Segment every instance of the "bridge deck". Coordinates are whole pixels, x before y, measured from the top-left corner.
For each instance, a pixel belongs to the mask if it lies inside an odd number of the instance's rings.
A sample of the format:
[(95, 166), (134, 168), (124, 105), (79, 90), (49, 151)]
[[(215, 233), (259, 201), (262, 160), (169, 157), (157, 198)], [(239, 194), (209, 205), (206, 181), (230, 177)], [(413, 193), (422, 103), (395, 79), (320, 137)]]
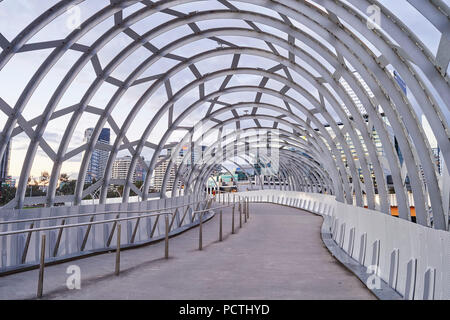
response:
[[(198, 251), (198, 227), (170, 240), (170, 260), (163, 259), (164, 243), (122, 252), (121, 274), (117, 277), (113, 275), (115, 257), (114, 253), (101, 255), (45, 268), (44, 298), (55, 299), (376, 299), (362, 283), (330, 255), (320, 238), (321, 217), (296, 209), (266, 204), (251, 204), (251, 220), (239, 230), (239, 214), (236, 215), (237, 235), (231, 235), (231, 210), (224, 211), (224, 242), (218, 242), (218, 226), (219, 220), (217, 216), (203, 226), (204, 251)], [(34, 270), (0, 278), (0, 299), (15, 299), (34, 298), (37, 285), (38, 271)], [(66, 270), (68, 266), (74, 264), (80, 266), (82, 277), (81, 290), (68, 290), (65, 285), (67, 277)]]

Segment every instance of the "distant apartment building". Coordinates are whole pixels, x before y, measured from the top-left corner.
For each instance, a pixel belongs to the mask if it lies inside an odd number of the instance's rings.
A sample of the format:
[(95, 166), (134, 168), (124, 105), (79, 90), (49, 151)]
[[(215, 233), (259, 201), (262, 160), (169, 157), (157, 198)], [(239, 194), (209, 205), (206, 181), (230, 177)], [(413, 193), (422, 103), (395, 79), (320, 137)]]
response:
[[(132, 156), (125, 156), (123, 157), (119, 157), (113, 162), (112, 173), (112, 179), (123, 180), (127, 179), (127, 177), (131, 164), (132, 160)], [(138, 161), (132, 177), (131, 182), (134, 183), (138, 181), (144, 181), (146, 173), (145, 166), (144, 167), (145, 159), (141, 157), (141, 161)]]
[(171, 169), (169, 174), (169, 178), (166, 189), (168, 191), (172, 191), (175, 178), (176, 171), (186, 155), (191, 151), (189, 158), (186, 160), (185, 165), (189, 167), (197, 164), (200, 165), (203, 157), (204, 151), (208, 148), (205, 146), (200, 146), (193, 148), (193, 151), (189, 146), (185, 145), (180, 148), (180, 150), (175, 158), (172, 157), (172, 149), (167, 149), (167, 154), (159, 156), (157, 162), (158, 166), (154, 170), (151, 181), (151, 184), (156, 191), (161, 191), (164, 178), (167, 169), (169, 165), (171, 159), (176, 163)]
[[(106, 167), (109, 155), (109, 151), (101, 150), (96, 148), (93, 152), (88, 166), (85, 183), (92, 183), (99, 180), (103, 177)], [(110, 145), (110, 128), (103, 128), (98, 138), (98, 143), (103, 144)], [(84, 142), (90, 142), (95, 128), (89, 128), (85, 130)]]
[(124, 157), (117, 157), (113, 163), (112, 170), (112, 174), (111, 178), (114, 179), (123, 180), (127, 178), (127, 176), (131, 163), (132, 159), (129, 155)]
[[(160, 157), (159, 155), (157, 162), (157, 166), (154, 171), (153, 176), (153, 186), (156, 191), (161, 191), (164, 178), (167, 168), (169, 164), (170, 160), (166, 155), (161, 155)], [(167, 186), (167, 190), (172, 190), (175, 176), (175, 172), (172, 168), (169, 179)]]
[[(172, 150), (173, 149), (169, 148), (166, 155), (161, 155), (158, 157), (157, 164), (156, 168), (154, 170), (152, 180), (153, 184), (153, 188), (157, 191), (161, 191), (165, 175), (171, 159), (172, 154)], [(176, 170), (175, 166), (172, 166), (169, 175), (169, 179), (166, 188), (167, 191), (172, 191), (175, 178), (175, 174)], [(180, 164), (188, 149), (187, 147), (182, 147), (177, 157), (174, 160), (177, 167)]]
[(200, 145), (191, 146), (185, 145), (180, 149), (179, 156), (182, 160), (190, 151), (190, 157), (185, 162), (187, 166), (197, 165), (196, 164), (200, 165), (203, 160), (204, 156), (204, 153), (208, 146)]

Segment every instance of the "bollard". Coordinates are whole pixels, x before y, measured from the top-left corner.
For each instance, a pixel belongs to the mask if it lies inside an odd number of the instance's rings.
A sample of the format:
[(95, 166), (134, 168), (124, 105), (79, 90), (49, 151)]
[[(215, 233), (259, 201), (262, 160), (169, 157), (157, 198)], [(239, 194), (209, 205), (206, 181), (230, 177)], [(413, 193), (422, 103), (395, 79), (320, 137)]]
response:
[(239, 206), (239, 227), (242, 228), (242, 206), (240, 201)]
[(38, 281), (37, 298), (41, 298), (43, 294), (43, 283), (44, 277), (45, 257), (46, 236), (44, 233), (41, 237), (41, 249), (39, 275)]
[(121, 236), (121, 226), (122, 225), (118, 224), (117, 231), (117, 241), (116, 254), (115, 271), (115, 275), (118, 276), (120, 272), (120, 254)]
[(248, 220), (250, 217), (249, 213), (250, 209), (249, 211), (250, 206), (250, 202), (248, 200), (247, 205), (247, 216)]
[(234, 218), (235, 214), (235, 205), (233, 205), (232, 212), (232, 234), (235, 234), (235, 216)]
[(165, 259), (168, 259), (169, 257), (169, 219), (167, 214), (165, 214)]
[(245, 199), (244, 202), (244, 222), (247, 223), (247, 208), (248, 210), (247, 206), (247, 203), (248, 199)]
[(220, 217), (219, 224), (219, 241), (222, 241), (223, 239), (223, 227), (222, 214), (222, 210), (220, 210), (220, 212), (219, 219)]
[(199, 250), (202, 250), (202, 220), (203, 212), (201, 212), (200, 216), (199, 214), (200, 219), (199, 228)]

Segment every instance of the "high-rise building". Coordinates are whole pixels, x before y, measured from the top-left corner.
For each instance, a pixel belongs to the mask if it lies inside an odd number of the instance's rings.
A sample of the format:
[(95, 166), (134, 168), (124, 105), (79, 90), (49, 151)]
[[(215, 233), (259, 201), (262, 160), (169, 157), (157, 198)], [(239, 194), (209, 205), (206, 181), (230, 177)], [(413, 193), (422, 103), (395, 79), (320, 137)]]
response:
[[(164, 178), (167, 169), (171, 158), (167, 158), (167, 155), (162, 155), (158, 157), (157, 164), (158, 164), (154, 171), (153, 181), (155, 190), (160, 191), (161, 191)], [(175, 170), (173, 165), (169, 176), (169, 180), (166, 187), (167, 191), (169, 191), (173, 189), (173, 185), (175, 177)]]
[[(166, 155), (160, 155), (157, 161), (157, 165), (154, 171), (152, 179), (154, 190), (161, 191), (164, 178), (165, 174), (170, 162), (172, 154), (172, 149), (168, 147)], [(175, 162), (175, 166), (172, 166), (169, 175), (169, 180), (166, 187), (166, 191), (172, 191), (173, 187), (175, 176), (176, 169), (181, 162), (183, 158), (188, 150), (187, 146), (186, 148), (181, 148), (181, 149), (178, 155), (175, 159), (171, 159)]]
[[(127, 177), (131, 164), (132, 160), (131, 156), (126, 156), (117, 158), (113, 163), (112, 172), (112, 179), (123, 180), (127, 179)], [(143, 164), (145, 160), (141, 157), (142, 161), (137, 162), (131, 181), (133, 184), (137, 181), (144, 181), (146, 172)]]
[(147, 162), (146, 162), (144, 157), (141, 157), (141, 160), (137, 162), (135, 170), (135, 182), (140, 181), (144, 182), (147, 174), (147, 166), (148, 168)]
[[(96, 182), (103, 177), (106, 167), (109, 155), (109, 151), (94, 149), (88, 166), (85, 183), (93, 183), (95, 179)], [(109, 145), (110, 143), (110, 128), (103, 128), (98, 138), (98, 143)], [(84, 142), (88, 142), (91, 140), (94, 128), (89, 128), (85, 130)]]
[(161, 191), (162, 187), (163, 181), (166, 171), (171, 159), (174, 163), (169, 174), (169, 178), (166, 189), (168, 191), (172, 191), (175, 178), (176, 171), (180, 165), (186, 155), (191, 151), (190, 158), (186, 160), (185, 165), (189, 167), (196, 164), (200, 165), (203, 157), (203, 153), (208, 148), (205, 146), (196, 146), (193, 150), (187, 145), (184, 146), (183, 145), (175, 158), (173, 157), (171, 148), (167, 149), (167, 154), (159, 156), (157, 162), (159, 164), (155, 169), (152, 176), (151, 180), (151, 184), (156, 191)]
[(124, 157), (119, 157), (114, 160), (112, 168), (112, 174), (111, 178), (114, 179), (123, 180), (127, 178), (127, 176), (131, 163), (132, 159), (129, 155)]

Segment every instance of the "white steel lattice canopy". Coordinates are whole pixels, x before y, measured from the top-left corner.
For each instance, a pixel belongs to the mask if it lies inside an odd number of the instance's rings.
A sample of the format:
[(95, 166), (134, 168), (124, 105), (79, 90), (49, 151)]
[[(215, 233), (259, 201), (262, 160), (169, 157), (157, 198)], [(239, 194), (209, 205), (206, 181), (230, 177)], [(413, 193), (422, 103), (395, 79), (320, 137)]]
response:
[[(89, 0), (41, 1), (39, 7), (27, 1), (6, 1), (0, 4), (3, 22), (0, 31), (0, 79), (2, 86), (0, 97), (3, 127), (0, 137), (0, 155), (4, 154), (9, 140), (18, 138), (26, 142), (16, 197), (9, 206), (21, 208), (26, 202), (27, 182), (34, 165), (44, 156), (50, 164), (51, 177), (44, 201), (49, 207), (58, 201), (57, 186), (59, 176), (65, 165), (77, 163), (77, 185), (72, 200), (77, 205), (90, 192), (100, 189), (100, 203), (106, 202), (108, 185), (115, 183), (124, 184), (123, 201), (127, 202), (131, 189), (147, 200), (152, 174), (168, 148), (179, 152), (183, 146), (210, 138), (205, 151), (207, 162), (188, 166), (186, 155), (181, 163), (170, 160), (160, 195), (165, 196), (171, 169), (175, 171), (174, 187), (182, 180), (186, 192), (200, 192), (217, 163), (254, 164), (258, 155), (233, 152), (231, 158), (221, 150), (235, 147), (243, 137), (253, 139), (255, 133), (277, 131), (278, 135), (266, 141), (279, 149), (279, 178), (289, 182), (289, 188), (303, 191), (332, 193), (340, 201), (390, 213), (391, 207), (387, 176), (391, 176), (400, 218), (410, 219), (408, 188), (410, 184), (418, 223), (438, 228), (447, 229), (448, 188), (440, 182), (441, 177), (422, 119), (427, 119), (442, 155), (443, 173), (447, 174), (445, 163), (450, 163), (450, 149), (448, 123), (450, 107), (448, 75), (450, 50), (448, 2), (441, 0), (403, 0), (394, 5), (389, 1), (367, 0), (243, 0), (233, 1), (221, 0), (199, 1), (184, 0), (138, 1)], [(109, 154), (104, 176), (85, 190), (86, 171), (95, 148), (101, 148)], [(122, 153), (132, 157), (127, 177), (123, 182), (110, 180), (114, 161)], [(147, 174), (141, 191), (133, 183), (133, 174), (137, 164), (144, 166)], [(112, 145), (101, 145), (97, 141), (103, 127), (110, 127), (113, 134)], [(20, 2), (34, 17), (21, 26)], [(80, 133), (89, 126), (95, 127), (90, 141), (81, 141)], [(420, 31), (425, 26), (433, 31), (434, 44), (429, 44)], [(397, 77), (402, 78), (409, 91), (406, 95)], [(200, 123), (203, 131), (200, 138), (194, 136)], [(403, 6), (405, 14), (401, 15), (393, 7)], [(16, 88), (18, 95), (12, 94), (5, 88)], [(151, 158), (149, 163), (142, 162), (142, 155)], [(21, 27), (13, 32), (7, 24)], [(230, 132), (229, 128), (240, 129), (239, 133)]]

